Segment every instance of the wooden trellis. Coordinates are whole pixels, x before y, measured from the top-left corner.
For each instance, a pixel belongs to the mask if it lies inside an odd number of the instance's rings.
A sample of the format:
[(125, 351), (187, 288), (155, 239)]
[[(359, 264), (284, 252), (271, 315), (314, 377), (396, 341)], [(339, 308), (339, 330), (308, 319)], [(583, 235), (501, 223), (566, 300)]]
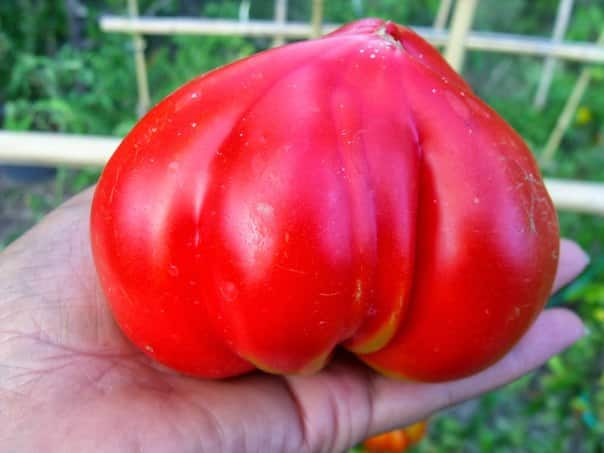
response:
[[(30, 132), (5, 132), (0, 132), (0, 147), (3, 151), (3, 160), (14, 163), (28, 165), (68, 165), (76, 167), (91, 166), (103, 166), (120, 143), (118, 138), (85, 135)], [(604, 215), (604, 185), (578, 181), (554, 179), (546, 179), (546, 186), (558, 209), (583, 212)]]
[[(462, 66), (465, 52), (474, 50), (546, 57), (544, 69), (535, 102), (538, 106), (545, 101), (555, 61), (560, 60), (578, 61), (587, 64), (604, 64), (604, 38), (597, 43), (564, 42), (563, 37), (572, 9), (572, 0), (561, 0), (552, 38), (472, 31), (471, 27), (478, 0), (458, 0), (453, 6), (453, 0), (442, 0), (433, 27), (411, 27), (432, 44), (445, 47), (444, 54), (452, 66), (459, 71)], [(139, 17), (137, 0), (127, 0), (129, 16), (106, 16), (101, 18), (100, 25), (105, 32), (130, 34), (133, 40), (138, 92), (138, 115), (144, 113), (151, 105), (144, 54), (144, 35), (174, 35), (178, 34), (259, 36), (273, 37), (273, 45), (280, 45), (287, 39), (303, 39), (334, 30), (341, 24), (324, 23), (322, 19), (323, 0), (312, 0), (312, 15), (309, 23), (287, 21), (287, 0), (275, 0), (275, 16), (273, 21), (247, 19), (243, 21), (177, 17)], [(20, 133), (0, 131), (0, 162), (47, 165), (103, 165), (120, 141), (116, 138), (40, 133)], [(558, 208), (604, 215), (604, 185), (574, 181), (548, 180), (546, 184)], [(544, 157), (551, 158), (561, 139), (589, 81), (589, 68), (585, 67), (548, 143)], [(452, 16), (450, 29), (446, 30), (448, 15)]]

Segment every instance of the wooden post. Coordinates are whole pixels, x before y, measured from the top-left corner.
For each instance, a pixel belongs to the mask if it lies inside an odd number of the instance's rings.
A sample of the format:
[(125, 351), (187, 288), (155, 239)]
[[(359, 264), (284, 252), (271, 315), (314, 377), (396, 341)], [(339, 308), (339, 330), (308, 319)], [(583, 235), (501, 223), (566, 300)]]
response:
[(445, 58), (449, 63), (457, 72), (461, 72), (463, 65), (465, 50), (465, 42), (466, 36), (471, 27), (478, 2), (478, 0), (458, 0), (453, 13), (449, 38), (445, 52)]
[(120, 138), (100, 136), (41, 132), (24, 132), (0, 131), (0, 162), (13, 164), (30, 165), (40, 165), (103, 166), (121, 142)]
[[(544, 166), (550, 165), (566, 131), (570, 125), (575, 113), (591, 79), (591, 68), (588, 66), (582, 69), (573, 89), (565, 104), (554, 129), (550, 135), (546, 144), (540, 157), (540, 163)], [(604, 45), (604, 31), (603, 29), (598, 40), (598, 45)]]
[(250, 19), (250, 14), (251, 0), (243, 0), (240, 2), (239, 9), (239, 21), (242, 22), (248, 22)]
[(437, 30), (441, 31), (445, 29), (450, 12), (453, 0), (441, 0), (440, 2), (438, 11), (434, 21), (433, 28)]
[[(137, 113), (138, 117), (142, 117), (149, 109), (151, 104), (149, 86), (148, 82), (145, 58), (144, 52), (145, 46), (144, 40), (139, 33), (133, 33), (132, 36), (134, 55), (134, 59), (137, 83), (138, 97)], [(138, 5), (137, 0), (128, 0), (128, 7), (129, 15), (131, 19), (138, 17)]]
[[(556, 63), (556, 59), (550, 56), (546, 58), (541, 76), (535, 98), (533, 104), (535, 108), (539, 110), (543, 108), (547, 99), (549, 88), (551, 84)], [(557, 43), (561, 42), (567, 29), (573, 6), (573, 0), (560, 0), (559, 4), (552, 38), (552, 42)]]
[(311, 38), (319, 38), (322, 34), (323, 9), (323, 0), (312, 0), (311, 34)]
[(573, 180), (545, 179), (546, 187), (557, 209), (563, 211), (572, 211), (599, 215), (604, 217), (604, 184), (591, 182), (586, 182)]
[(547, 166), (551, 164), (553, 158), (561, 142), (563, 137), (571, 122), (591, 78), (590, 68), (583, 68), (574, 86), (558, 119), (555, 127), (550, 135), (546, 144), (540, 157), (540, 161), (543, 166)]
[[(29, 165), (59, 165), (82, 166), (95, 166), (102, 167), (107, 161), (118, 146), (122, 139), (111, 137), (70, 134), (30, 132), (0, 131), (0, 162), (7, 163)], [(566, 210), (596, 214), (604, 216), (604, 184), (584, 182), (571, 180), (546, 179), (545, 184), (557, 208), (561, 210)]]
[[(275, 23), (279, 24), (284, 26), (287, 20), (287, 0), (275, 0), (274, 10)], [(282, 33), (275, 35), (272, 46), (274, 47), (280, 46), (285, 44), (285, 36)]]

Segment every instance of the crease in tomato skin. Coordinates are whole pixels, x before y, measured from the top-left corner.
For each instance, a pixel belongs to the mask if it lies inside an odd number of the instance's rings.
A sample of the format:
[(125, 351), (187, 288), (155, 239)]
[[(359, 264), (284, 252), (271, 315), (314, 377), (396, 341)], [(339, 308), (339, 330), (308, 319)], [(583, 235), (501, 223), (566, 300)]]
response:
[[(346, 348), (362, 356), (366, 356), (383, 348), (401, 331), (405, 328), (405, 321), (404, 316), (412, 305), (417, 272), (415, 271), (418, 254), (419, 242), (416, 235), (420, 232), (419, 221), (420, 216), (414, 212), (413, 234), (413, 246), (409, 255), (411, 273), (407, 290), (401, 297), (399, 316), (390, 320), (383, 328), (379, 330), (373, 340), (365, 344), (347, 344)], [(423, 150), (419, 130), (411, 108), (408, 107), (406, 116), (412, 142), (412, 149), (416, 150), (417, 160), (416, 174), (420, 176), (423, 169)], [(366, 362), (382, 374), (399, 379), (409, 380), (406, 375), (398, 371), (389, 371), (375, 365), (371, 362)], [(415, 193), (415, 212), (420, 204), (422, 185), (418, 184), (416, 188), (412, 185), (408, 189), (411, 193)], [(400, 27), (395, 25), (394, 31), (387, 22), (386, 29), (389, 35), (399, 42), (402, 35)], [(405, 83), (400, 79), (400, 88), (403, 93), (403, 97), (407, 98)]]
[[(241, 119), (244, 118), (247, 113), (248, 112), (244, 112), (240, 117), (238, 120), (234, 120), (232, 124), (239, 124), (241, 123)], [(233, 348), (235, 343), (231, 340), (226, 343), (232, 350)], [(272, 371), (270, 367), (271, 366), (265, 366), (261, 367), (264, 368), (269, 371)], [(227, 154), (224, 150), (222, 153), (223, 157), (224, 159), (228, 153)], [(300, 70), (300, 67), (296, 67), (292, 72), (296, 72), (296, 71)], [(245, 359), (246, 357), (245, 355), (239, 354), (241, 357)], [(278, 79), (275, 83), (279, 83)], [(222, 148), (222, 144), (218, 148)], [(261, 97), (262, 96), (257, 96), (257, 98)], [(232, 125), (230, 128), (233, 129)], [(205, 217), (205, 215), (201, 214), (202, 215)], [(270, 86), (269, 89), (270, 91)]]
[(414, 61), (440, 76), (442, 82), (446, 84), (451, 84), (462, 90), (472, 92), (471, 88), (463, 78), (448, 65), (436, 48), (435, 48), (425, 41), (417, 34), (409, 28), (391, 22), (386, 27), (388, 34), (402, 45), (406, 55)]
[[(255, 354), (252, 352), (241, 352), (241, 351), (238, 353), (245, 357), (255, 357)], [(266, 363), (262, 366), (267, 369), (275, 369), (274, 366), (268, 365)], [(263, 359), (254, 358), (253, 360), (259, 362)], [(391, 325), (386, 327), (390, 327), (387, 331), (387, 332), (392, 330)], [(392, 318), (390, 315), (388, 318), (390, 321)], [(395, 295), (395, 298), (398, 299), (398, 296)], [(383, 341), (386, 341), (387, 337), (386, 339), (385, 337)], [(374, 64), (370, 61), (367, 61), (372, 64)], [(232, 343), (232, 344), (237, 342), (236, 341)], [(332, 84), (327, 84), (330, 85), (334, 85)], [(342, 335), (345, 336), (347, 335)]]
[[(241, 327), (243, 328), (236, 329), (239, 333), (236, 334), (239, 339), (233, 339), (233, 344), (240, 355), (247, 357), (253, 357), (252, 361), (253, 360), (259, 363), (262, 362), (264, 368), (274, 370), (279, 369), (283, 372), (287, 372), (287, 369), (280, 368), (278, 365), (276, 367), (274, 363), (271, 364), (269, 359), (268, 361), (264, 358), (258, 356), (258, 351), (255, 352), (247, 347), (242, 348), (242, 342), (250, 341), (243, 338), (251, 339), (256, 337), (250, 337), (250, 334), (245, 334), (245, 337), (240, 335), (244, 335), (245, 327)], [(293, 274), (293, 278), (300, 279), (300, 278), (304, 279), (308, 282), (312, 282), (314, 280), (313, 276), (307, 277), (312, 272), (312, 268), (306, 268), (298, 272), (297, 268), (295, 273), (291, 274), (290, 272), (286, 272), (285, 276), (291, 277)], [(258, 194), (262, 195), (263, 191), (262, 189), (245, 189), (249, 194), (253, 198), (249, 200), (250, 205), (256, 203), (250, 200), (254, 199)], [(262, 178), (267, 176), (265, 172), (258, 175), (259, 177), (254, 178), (254, 180), (250, 182), (251, 186), (257, 186), (262, 183), (263, 179)], [(240, 228), (246, 228), (245, 223), (240, 226), (234, 227), (233, 234), (236, 234), (243, 230)], [(284, 177), (284, 172), (275, 169), (279, 167), (275, 167), (274, 173), (277, 174), (277, 173), (281, 175), (280, 178), (287, 177), (287, 171)], [(290, 227), (289, 232), (290, 237), (289, 242), (293, 242), (296, 238)], [(269, 203), (273, 205), (279, 212), (279, 206), (282, 202), (274, 201)], [(274, 329), (271, 329), (272, 333), (269, 335), (269, 331), (265, 331), (265, 335), (262, 335), (262, 337), (266, 337), (275, 334)], [(337, 343), (336, 338), (329, 343), (333, 343), (327, 349), (332, 349), (335, 345)], [(237, 307), (237, 313), (242, 314), (243, 307)], [(299, 287), (302, 285), (299, 282), (298, 284), (288, 285), (291, 287)], [(322, 355), (322, 354), (326, 353), (325, 352), (323, 347), (318, 353)], [(234, 199), (238, 200), (242, 199), (241, 195), (237, 195)], [(274, 350), (277, 345), (273, 342), (271, 346)], [(300, 159), (299, 152), (298, 154), (294, 154), (294, 156), (297, 156), (296, 159)], [(299, 366), (295, 366), (295, 368), (304, 368), (300, 364)], [(289, 351), (287, 355), (291, 356), (291, 348), (289, 348), (290, 352)], [(315, 294), (317, 298), (319, 289), (318, 288)], [(232, 334), (235, 335), (235, 330), (231, 330)], [(243, 325), (249, 325), (246, 320)], [(231, 217), (236, 219), (237, 214)], [(312, 296), (309, 294), (310, 298), (309, 303), (312, 299)], [(257, 317), (254, 314), (251, 319)], [(289, 314), (286, 318), (292, 318)], [(290, 337), (287, 341), (293, 341)], [(275, 238), (278, 235), (275, 231)], [(308, 305), (308, 302), (305, 302), (304, 305)], [(287, 340), (284, 337), (281, 341)], [(255, 327), (259, 327), (257, 322)], [(282, 81), (282, 83), (288, 83), (287, 81), (285, 82)], [(297, 83), (300, 83), (299, 79)], [(291, 299), (291, 295), (288, 297)], [(228, 319), (223, 317), (222, 319)], [(312, 358), (308, 359), (312, 361)], [(280, 164), (274, 164), (277, 165), (282, 165)], [(273, 171), (271, 169), (271, 174)], [(223, 242), (222, 240), (218, 242)], [(244, 303), (249, 303), (248, 301)], [(282, 326), (281, 330), (284, 328)], [(304, 287), (304, 284), (301, 286)], [(235, 345), (239, 344), (239, 346)], [(286, 365), (289, 367), (290, 365)], [(280, 267), (283, 268), (283, 266)], [(283, 308), (280, 309), (283, 310)]]
[[(499, 306), (494, 304), (492, 299), (499, 300), (501, 304), (502, 309), (515, 312), (514, 305), (509, 302), (505, 297), (496, 293), (486, 298), (487, 302), (490, 299), (491, 308), (472, 311), (475, 320), (486, 319), (487, 323), (483, 325), (492, 327), (492, 331), (486, 331), (481, 333), (477, 332), (476, 338), (491, 338), (494, 342), (489, 343), (489, 341), (473, 345), (468, 342), (467, 349), (475, 352), (472, 360), (474, 363), (471, 368), (464, 373), (458, 371), (454, 371), (454, 363), (460, 359), (453, 360), (453, 356), (446, 360), (437, 356), (445, 352), (443, 345), (448, 345), (452, 342), (443, 338), (439, 340), (429, 339), (435, 337), (438, 327), (438, 323), (431, 322), (425, 325), (434, 324), (429, 331), (427, 329), (423, 336), (418, 336), (421, 329), (418, 325), (428, 321), (426, 320), (422, 321), (413, 314), (418, 308), (426, 312), (426, 307), (430, 305), (426, 298), (426, 288), (426, 284), (422, 282), (423, 291), (421, 296), (416, 295), (420, 300), (417, 307), (411, 307), (411, 317), (408, 321), (409, 327), (413, 332), (405, 331), (406, 326), (403, 323), (399, 336), (399, 341), (395, 338), (392, 343), (385, 348), (374, 355), (370, 355), (366, 357), (360, 357), (372, 366), (380, 370), (389, 367), (391, 371), (397, 369), (398, 373), (409, 375), (413, 380), (434, 381), (458, 378), (481, 369), (497, 360), (506, 351), (520, 338), (519, 330), (524, 331), (532, 322), (541, 308), (547, 297), (547, 292), (540, 289), (529, 296), (523, 296), (530, 309), (529, 316), (524, 316), (522, 323), (515, 327), (515, 334), (510, 336), (516, 340), (510, 344), (509, 339), (504, 342), (494, 334), (501, 331), (498, 323), (493, 324), (493, 318), (498, 319), (506, 319), (507, 315), (503, 314), (498, 318), (494, 312)], [(515, 247), (511, 247), (511, 251), (502, 256), (498, 251), (491, 263), (510, 262), (510, 253), (516, 253), (519, 261), (510, 277), (506, 277), (510, 280), (510, 288), (514, 287), (514, 278), (520, 279), (526, 277), (526, 275), (534, 275), (538, 267), (533, 267), (526, 259), (527, 256), (532, 256), (530, 252), (522, 252)], [(480, 223), (476, 223), (476, 220), (472, 219), (471, 209), (478, 213), (483, 212), (485, 200), (476, 203), (475, 195), (468, 190), (470, 193), (466, 199), (470, 210), (464, 214), (466, 222), (474, 223), (475, 227), (480, 227)], [(475, 273), (478, 279), (473, 284), (475, 288), (469, 287), (460, 292), (467, 294), (471, 300), (473, 291), (477, 288), (485, 293), (489, 291), (488, 284), (480, 281), (480, 275), (484, 275), (485, 269), (488, 270), (488, 265), (482, 268), (477, 267)], [(458, 247), (464, 244), (479, 244), (484, 243), (486, 247), (494, 250), (495, 244), (488, 244), (488, 236), (481, 235), (466, 241), (462, 240), (457, 242)], [(447, 211), (446, 203), (460, 203), (451, 197), (433, 195), (427, 198), (433, 198), (437, 206), (442, 206), (443, 212)], [(501, 201), (497, 202), (485, 203), (488, 205), (499, 205), (505, 214), (506, 205), (517, 211), (521, 203), (508, 199), (505, 203)], [(550, 277), (550, 278), (542, 279), (544, 288), (550, 288), (555, 266), (550, 262), (546, 262), (545, 271)], [(451, 130), (456, 130), (458, 139), (451, 137), (450, 140), (468, 140), (468, 134), (464, 135), (466, 125), (460, 129), (451, 126)], [(448, 317), (451, 316), (453, 320), (459, 318), (458, 322), (466, 323), (466, 330), (469, 328), (474, 329), (474, 327), (470, 327), (475, 321), (470, 322), (469, 319), (465, 321), (456, 314), (452, 313), (448, 315), (443, 311), (442, 316)], [(440, 364), (440, 372), (438, 366), (434, 366), (432, 371), (428, 372), (426, 367), (430, 366), (427, 361), (423, 366), (418, 360), (425, 356), (427, 358), (433, 356), (431, 362), (435, 364)], [(509, 236), (509, 229), (504, 227), (497, 227), (494, 232), (499, 231), (500, 238), (507, 241), (506, 237)], [(465, 254), (469, 257), (480, 257), (487, 249), (483, 248), (476, 251), (469, 251)], [(434, 353), (427, 354), (426, 347), (420, 347), (419, 338), (423, 338), (423, 344), (434, 348)], [(510, 176), (505, 168), (498, 170), (501, 178), (514, 178), (514, 175)], [(425, 153), (430, 160), (432, 151), (438, 154), (437, 150), (447, 149), (439, 144), (440, 148), (434, 147)], [(554, 213), (551, 203), (542, 213), (549, 218)], [(518, 224), (521, 220), (517, 213), (516, 217), (512, 216), (510, 220), (510, 225)], [(488, 187), (506, 187), (505, 181), (498, 184), (492, 180)], [(510, 130), (501, 129), (500, 135), (512, 138)], [(465, 181), (460, 183), (452, 183), (448, 186), (455, 187), (464, 187)], [(419, 274), (425, 277), (426, 273), (422, 272), (422, 264), (421, 259), (418, 263), (419, 269)], [(493, 161), (490, 157), (483, 161), (482, 165), (491, 165)], [(434, 269), (432, 271), (441, 275), (446, 279), (447, 273)], [(425, 125), (430, 123), (431, 117), (427, 117), (420, 121)], [(484, 179), (493, 178), (495, 173), (489, 175), (488, 169), (485, 173)], [(481, 127), (476, 127), (476, 132), (480, 138), (483, 133)], [(464, 231), (463, 227), (452, 227), (450, 231)], [(434, 248), (438, 250), (443, 250), (443, 244), (438, 244)], [(501, 283), (492, 283), (493, 288), (501, 287)], [(485, 151), (491, 149), (487, 147), (482, 147), (483, 152), (497, 152), (495, 151)], [(430, 206), (430, 199), (427, 199), (423, 206)], [(540, 240), (542, 248), (547, 248), (547, 244)], [(487, 201), (489, 193), (483, 193), (482, 195)], [(447, 175), (455, 175), (456, 170), (447, 173)], [(438, 235), (430, 234), (430, 238), (438, 238)], [(462, 277), (456, 280), (463, 284), (464, 280)], [(501, 191), (494, 190), (495, 195), (501, 193)], [(504, 215), (503, 218), (510, 218), (510, 214)], [(411, 339), (417, 337), (417, 340), (405, 340), (405, 338)], [(504, 247), (499, 250), (504, 251), (509, 248)], [(432, 299), (439, 297), (435, 294), (433, 294)], [(460, 123), (463, 124), (463, 118), (459, 118)], [(505, 272), (510, 273), (510, 269), (506, 268)], [(411, 96), (409, 101), (413, 102), (413, 96)], [(435, 221), (431, 224), (436, 225), (439, 223)], [(423, 94), (429, 90), (421, 90)], [(468, 187), (472, 189), (473, 185), (471, 183)], [(451, 346), (446, 347), (452, 352)], [(475, 145), (476, 148), (478, 145), (473, 138)], [(407, 372), (413, 368), (413, 373)], [(467, 336), (468, 341), (473, 337)], [(502, 293), (507, 294), (508, 289)], [(472, 94), (465, 93), (468, 97)], [(535, 243), (532, 239), (529, 242)], [(430, 134), (434, 137), (434, 132)], [(504, 191), (503, 196), (507, 196)], [(523, 267), (525, 271), (520, 271)], [(537, 303), (533, 302), (536, 298)], [(484, 115), (481, 115), (484, 121)], [(470, 169), (475, 167), (466, 167)], [(434, 282), (433, 286), (438, 284)], [(515, 297), (520, 296), (517, 293)], [(420, 132), (422, 126), (420, 124)], [(524, 241), (519, 244), (526, 243)], [(448, 155), (449, 159), (452, 156)], [(435, 180), (440, 182), (440, 179)], [(440, 283), (441, 287), (444, 284)], [(479, 289), (484, 286), (484, 289)], [(476, 299), (477, 303), (480, 300)]]
[(396, 25), (389, 21), (380, 26), (375, 33), (380, 37), (401, 50), (406, 50), (401, 39)]
[[(356, 353), (368, 353), (376, 351), (388, 343), (395, 333), (403, 318), (409, 302), (412, 285), (415, 254), (414, 247), (416, 228), (415, 222), (417, 207), (417, 188), (414, 182), (420, 169), (421, 161), (421, 151), (411, 112), (405, 103), (404, 86), (400, 77), (400, 61), (409, 57), (399, 51), (383, 70), (384, 81), (376, 80), (374, 85), (386, 87), (380, 92), (360, 96), (366, 106), (371, 105), (372, 113), (365, 113), (366, 117), (378, 117), (381, 112), (388, 118), (398, 118), (395, 122), (398, 128), (398, 140), (394, 148), (398, 154), (410, 156), (398, 162), (390, 162), (386, 165), (405, 169), (409, 172), (400, 179), (389, 182), (383, 180), (384, 170), (375, 166), (369, 173), (376, 181), (375, 186), (387, 186), (383, 193), (395, 193), (398, 189), (407, 194), (403, 203), (393, 203), (381, 211), (394, 212), (400, 211), (402, 215), (393, 223), (403, 227), (399, 234), (399, 239), (392, 245), (380, 246), (380, 256), (377, 263), (390, 263), (388, 269), (378, 264), (377, 275), (386, 275), (393, 272), (392, 263), (399, 262), (400, 277), (394, 276), (399, 282), (385, 292), (382, 281), (380, 291), (374, 298), (381, 301), (377, 308), (381, 321), (377, 324), (371, 320), (376, 312), (376, 307), (372, 307), (366, 318), (362, 330), (344, 344), (346, 348)], [(380, 221), (381, 229), (378, 235), (382, 244), (398, 228)], [(376, 136), (393, 136), (391, 131), (376, 132), (375, 122), (363, 127), (368, 130), (373, 130)], [(389, 96), (389, 106), (392, 110), (384, 111), (384, 105), (373, 100), (382, 98)], [(399, 255), (396, 259), (388, 255), (389, 250), (398, 250)], [(381, 147), (374, 142), (371, 146), (365, 143), (365, 147), (375, 150)], [(383, 161), (386, 156), (373, 157), (377, 161)], [(392, 301), (390, 306), (383, 306), (386, 300)], [(380, 213), (376, 216), (383, 219), (386, 214)], [(396, 87), (397, 95), (392, 91), (392, 87)], [(400, 220), (406, 218), (411, 220)]]
[(371, 276), (369, 270), (374, 267), (375, 259), (375, 223), (368, 219), (375, 219), (375, 204), (370, 195), (366, 173), (359, 169), (359, 153), (354, 150), (354, 140), (349, 140), (349, 134), (357, 135), (354, 131), (358, 129), (359, 118), (349, 118), (356, 115), (347, 112), (358, 112), (358, 103), (352, 98), (351, 94), (339, 78), (332, 91), (328, 107), (330, 124), (334, 132), (336, 147), (335, 152), (339, 159), (340, 166), (338, 172), (341, 178), (341, 184), (348, 196), (349, 211), (351, 216), (350, 227), (350, 248), (352, 256), (351, 271), (354, 285), (350, 308), (352, 313), (350, 325), (343, 331), (338, 343), (349, 337), (358, 329), (365, 311), (367, 292), (362, 290), (369, 285)]

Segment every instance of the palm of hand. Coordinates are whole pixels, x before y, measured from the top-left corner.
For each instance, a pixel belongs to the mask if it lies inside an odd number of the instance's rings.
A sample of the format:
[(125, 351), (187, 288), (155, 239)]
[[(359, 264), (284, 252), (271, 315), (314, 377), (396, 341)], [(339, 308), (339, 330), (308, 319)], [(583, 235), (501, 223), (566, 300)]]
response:
[[(310, 377), (277, 377), (258, 373), (224, 381), (206, 381), (182, 376), (158, 366), (132, 346), (115, 325), (96, 280), (89, 249), (88, 220), (90, 192), (71, 200), (0, 255), (0, 441), (8, 451), (234, 451), (284, 452), (289, 451), (341, 451), (372, 434), (410, 423), (446, 406), (478, 394), (516, 378), (575, 341), (582, 333), (581, 322), (569, 312), (557, 310), (544, 314), (510, 355), (487, 371), (470, 378), (446, 384), (420, 384), (397, 382), (378, 376), (349, 357), (338, 357), (325, 371)], [(571, 279), (586, 263), (577, 248), (566, 244), (568, 260), (559, 273), (558, 284)]]

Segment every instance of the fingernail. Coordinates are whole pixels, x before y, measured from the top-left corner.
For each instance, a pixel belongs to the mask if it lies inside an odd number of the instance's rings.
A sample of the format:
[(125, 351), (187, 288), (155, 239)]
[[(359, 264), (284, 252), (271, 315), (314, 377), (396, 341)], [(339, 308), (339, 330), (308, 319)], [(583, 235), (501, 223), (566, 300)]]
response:
[(573, 256), (573, 260), (580, 268), (582, 270), (589, 264), (590, 258), (586, 251), (582, 248), (579, 244), (572, 240), (564, 238), (561, 238), (560, 245), (560, 250), (565, 248), (567, 252), (571, 252)]
[(579, 261), (581, 266), (581, 270), (584, 270), (590, 262), (590, 258), (586, 251), (581, 247), (578, 247), (580, 254), (578, 258), (578, 262)]

